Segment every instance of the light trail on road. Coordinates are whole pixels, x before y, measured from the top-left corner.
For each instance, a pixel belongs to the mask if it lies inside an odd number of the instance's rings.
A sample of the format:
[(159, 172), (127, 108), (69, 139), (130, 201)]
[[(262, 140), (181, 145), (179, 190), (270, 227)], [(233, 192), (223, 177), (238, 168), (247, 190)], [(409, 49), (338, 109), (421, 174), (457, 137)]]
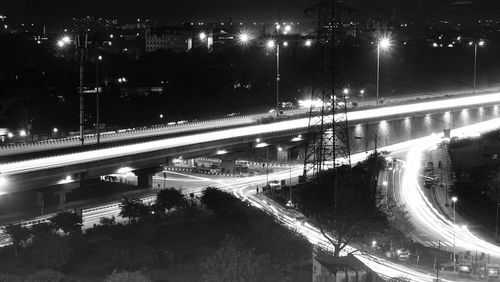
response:
[[(418, 181), (418, 175), (421, 169), (421, 165), (426, 158), (426, 151), (435, 147), (438, 143), (442, 141), (441, 135), (434, 135), (424, 138), (420, 138), (418, 143), (413, 146), (408, 150), (407, 159), (405, 163), (405, 171), (400, 189), (400, 195), (408, 210), (415, 226), (421, 231), (439, 240), (453, 244), (454, 236), (457, 250), (464, 251), (480, 251), (500, 259), (500, 247), (485, 240), (474, 234), (466, 228), (456, 225), (449, 219), (434, 207), (424, 193)], [(452, 130), (451, 135), (464, 138), (477, 136), (482, 133), (488, 132), (500, 128), (500, 119), (494, 119), (488, 121)]]

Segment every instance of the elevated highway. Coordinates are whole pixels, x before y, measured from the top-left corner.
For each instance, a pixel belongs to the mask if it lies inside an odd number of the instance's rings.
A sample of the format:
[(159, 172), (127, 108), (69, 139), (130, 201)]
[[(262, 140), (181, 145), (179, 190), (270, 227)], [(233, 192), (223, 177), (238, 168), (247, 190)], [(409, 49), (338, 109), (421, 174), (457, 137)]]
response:
[[(29, 153), (25, 159), (14, 161), (4, 161), (0, 166), (0, 193), (9, 193), (56, 185), (75, 187), (81, 180), (97, 178), (102, 175), (114, 173), (124, 168), (134, 171), (147, 184), (147, 179), (155, 173), (155, 168), (168, 163), (169, 159), (181, 156), (188, 157), (215, 155), (220, 150), (250, 150), (271, 144), (284, 143), (296, 144), (303, 140), (302, 135), (306, 133), (309, 121), (306, 117), (295, 117), (291, 114), (287, 119), (261, 124), (244, 117), (208, 123), (206, 128), (201, 124), (190, 124), (174, 127), (179, 131), (184, 130), (183, 135), (173, 135), (153, 140), (143, 141), (139, 140), (133, 143), (95, 150), (80, 151), (60, 154), (56, 152), (52, 155), (36, 158), (29, 158)], [(420, 137), (433, 132), (438, 132), (447, 127), (461, 126), (497, 117), (499, 116), (500, 93), (489, 93), (473, 96), (441, 97), (424, 101), (416, 100), (404, 103), (349, 111), (348, 118), (350, 123), (351, 149), (354, 152), (368, 151), (376, 146), (389, 145)], [(10, 155), (7, 151), (0, 150), (4, 154), (3, 161)]]

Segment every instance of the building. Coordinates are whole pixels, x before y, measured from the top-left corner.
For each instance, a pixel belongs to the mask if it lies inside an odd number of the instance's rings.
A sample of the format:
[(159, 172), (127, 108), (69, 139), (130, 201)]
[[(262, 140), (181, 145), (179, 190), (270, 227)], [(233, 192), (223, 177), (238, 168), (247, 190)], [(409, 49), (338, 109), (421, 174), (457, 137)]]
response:
[(182, 28), (178, 27), (161, 27), (157, 28), (150, 28), (146, 29), (145, 36), (145, 52), (153, 52), (159, 50), (171, 50), (177, 53), (186, 52), (192, 48), (192, 40), (193, 36), (191, 32), (187, 29)]

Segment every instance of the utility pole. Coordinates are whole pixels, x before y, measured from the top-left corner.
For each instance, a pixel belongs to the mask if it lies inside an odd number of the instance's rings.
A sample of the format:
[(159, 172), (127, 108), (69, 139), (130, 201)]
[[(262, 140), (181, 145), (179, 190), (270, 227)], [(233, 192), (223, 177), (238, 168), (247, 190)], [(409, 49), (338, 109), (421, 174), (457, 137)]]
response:
[(96, 129), (97, 147), (101, 146), (100, 145), (100, 108), (99, 89), (99, 63), (102, 59), (102, 56), (98, 55), (96, 59)]
[(78, 34), (76, 40), (77, 38), (77, 49), (79, 60), (79, 115), (80, 113), (79, 120), (79, 129), (80, 133), (79, 140), (80, 138), (82, 149), (84, 146), (84, 94), (83, 90), (84, 70), (85, 54), (87, 47), (88, 36), (86, 33), (84, 36), (83, 42), (80, 34)]

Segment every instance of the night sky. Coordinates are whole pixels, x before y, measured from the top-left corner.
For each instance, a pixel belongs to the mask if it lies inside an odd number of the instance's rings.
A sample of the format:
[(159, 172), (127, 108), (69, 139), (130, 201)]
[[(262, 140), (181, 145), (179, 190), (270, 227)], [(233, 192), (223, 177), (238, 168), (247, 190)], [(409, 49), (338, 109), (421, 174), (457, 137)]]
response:
[[(303, 10), (317, 3), (320, 0), (138, 0), (29, 0), (1, 0), (0, 7), (0, 14), (4, 14), (16, 21), (39, 22), (54, 24), (68, 22), (71, 18), (89, 15), (100, 17), (107, 17), (125, 21), (131, 21), (137, 18), (150, 18), (161, 24), (188, 21), (226, 21), (231, 17), (236, 21), (274, 21), (281, 15), (282, 20), (306, 20)], [(409, 21), (433, 21), (444, 19), (466, 21), (489, 18), (494, 19), (500, 19), (500, 1), (496, 0), (345, 0), (345, 6), (352, 11), (353, 16), (360, 19), (381, 17), (398, 20)]]
[[(316, 0), (193, 0), (63, 0), (1, 0), (0, 7), (0, 14), (4, 14), (15, 20), (30, 21), (38, 21), (52, 23), (61, 23), (73, 17), (90, 15), (95, 16), (116, 18), (120, 20), (130, 20), (140, 17), (149, 17), (161, 23), (175, 23), (188, 20), (198, 21), (225, 20), (231, 17), (235, 20), (258, 20), (265, 21), (277, 19), (281, 10), (282, 18), (292, 20), (304, 18), (303, 10), (309, 6), (314, 4)], [(280, 9), (277, 2), (281, 2)]]

